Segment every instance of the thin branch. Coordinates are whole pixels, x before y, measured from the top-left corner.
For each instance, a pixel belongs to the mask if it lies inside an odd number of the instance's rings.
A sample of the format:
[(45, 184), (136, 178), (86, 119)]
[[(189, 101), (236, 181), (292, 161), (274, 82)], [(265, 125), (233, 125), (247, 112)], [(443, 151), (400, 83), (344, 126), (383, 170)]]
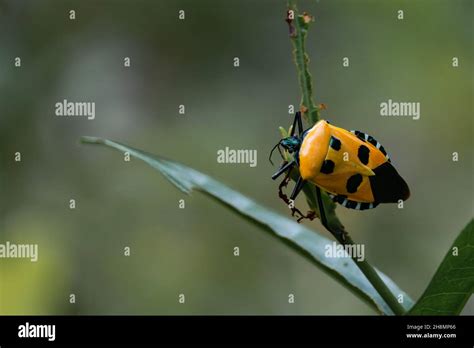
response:
[(297, 67), (298, 78), (302, 95), (300, 106), (301, 111), (311, 125), (315, 124), (320, 118), (320, 110), (315, 104), (312, 97), (313, 93), (312, 77), (309, 71), (308, 65), (310, 60), (305, 48), (306, 38), (309, 26), (314, 19), (309, 14), (297, 15), (297, 9), (295, 4), (291, 4), (288, 11), (293, 11), (292, 13), (288, 12), (287, 20), (290, 32), (290, 36), (293, 46), (293, 55), (296, 67)]

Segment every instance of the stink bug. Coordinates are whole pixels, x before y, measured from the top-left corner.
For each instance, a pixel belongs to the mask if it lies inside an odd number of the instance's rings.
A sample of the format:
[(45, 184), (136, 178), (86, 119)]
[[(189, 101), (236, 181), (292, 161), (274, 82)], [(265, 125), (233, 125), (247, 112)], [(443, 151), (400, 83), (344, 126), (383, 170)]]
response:
[(304, 131), (302, 127), (301, 113), (297, 111), (289, 136), (280, 140), (273, 148), (269, 158), (277, 147), (281, 155), (280, 146), (294, 156), (292, 160), (284, 163), (272, 177), (274, 180), (284, 173), (289, 171), (296, 165), (299, 169), (300, 174), (290, 197), (292, 203), (306, 183), (315, 184), (318, 197), (321, 221), (328, 228), (322, 205), (320, 189), (326, 191), (333, 201), (338, 203), (347, 208), (361, 210), (374, 208), (380, 203), (393, 203), (408, 199), (410, 195), (408, 185), (398, 173), (391, 163), (390, 158), (381, 144), (371, 136), (359, 131), (349, 131), (332, 125), (325, 120), (320, 120), (311, 128)]

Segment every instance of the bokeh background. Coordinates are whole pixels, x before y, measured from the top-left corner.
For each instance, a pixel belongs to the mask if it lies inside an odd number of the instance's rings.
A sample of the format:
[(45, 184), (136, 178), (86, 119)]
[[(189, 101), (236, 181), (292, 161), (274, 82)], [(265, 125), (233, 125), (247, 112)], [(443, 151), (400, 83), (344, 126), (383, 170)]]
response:
[[(39, 261), (0, 259), (0, 314), (374, 314), (366, 304), (276, 239), (199, 193), (186, 197), (152, 169), (137, 160), (126, 163), (121, 155), (106, 149), (78, 144), (81, 135), (103, 136), (179, 161), (204, 172), (287, 216), (289, 210), (277, 197), (277, 184), (269, 178), (275, 169), (267, 161), (268, 152), (279, 138), (278, 126), (289, 126), (288, 104), (299, 104), (299, 91), (285, 16), (286, 2), (265, 0), (199, 1), (14, 1), (0, 1), (0, 242), (39, 243)], [(473, 216), (472, 145), (473, 50), (472, 1), (320, 1), (299, 1), (299, 8), (316, 16), (306, 44), (315, 85), (315, 101), (327, 104), (323, 117), (346, 129), (359, 129), (375, 136), (388, 150), (394, 163), (411, 187), (412, 195), (402, 210), (391, 204), (364, 213), (338, 207), (338, 213), (356, 241), (365, 244), (367, 259), (386, 273), (416, 300), (421, 295), (455, 237)], [(96, 102), (96, 119), (56, 117), (54, 104), (63, 100)], [(379, 116), (379, 103), (388, 100), (421, 102), (421, 119)], [(217, 163), (217, 149), (258, 149), (258, 167)], [(474, 314), (474, 302), (471, 298), (463, 313)], [(14, 68), (14, 57), (22, 57), (22, 68)], [(131, 57), (131, 68), (123, 67), (123, 57)], [(350, 57), (350, 68), (342, 67), (342, 57)], [(122, 256), (125, 246), (131, 246), (131, 257)], [(17, 150), (23, 155), (21, 163), (13, 162)], [(186, 294), (186, 304), (178, 304), (179, 293)], [(185, 9), (185, 21), (178, 20), (178, 10)], [(71, 197), (78, 203), (75, 210), (68, 209)], [(233, 246), (240, 246), (240, 257), (233, 257)], [(185, 198), (186, 209), (178, 209), (178, 200)], [(404, 10), (405, 20), (397, 20), (397, 10)], [(296, 303), (288, 304), (288, 293), (295, 294)], [(240, 57), (240, 68), (233, 67), (233, 57)], [(459, 57), (459, 67), (452, 68), (452, 57)], [(68, 18), (70, 9), (76, 10), (76, 21)], [(180, 103), (186, 106), (185, 116), (178, 113)], [(70, 293), (76, 294), (76, 304), (69, 304)], [(323, 232), (318, 221), (308, 225)], [(459, 152), (459, 162), (451, 161), (454, 152)]]

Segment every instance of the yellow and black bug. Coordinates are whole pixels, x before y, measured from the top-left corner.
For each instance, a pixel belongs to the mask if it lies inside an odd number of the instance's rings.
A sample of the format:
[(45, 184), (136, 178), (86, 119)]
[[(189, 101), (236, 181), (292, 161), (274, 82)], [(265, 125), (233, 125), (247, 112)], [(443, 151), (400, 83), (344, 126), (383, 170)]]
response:
[[(280, 140), (271, 151), (270, 156), (277, 147), (280, 152), (280, 146), (293, 155), (293, 160), (284, 163), (271, 178), (275, 180), (282, 174), (290, 170), (296, 165), (299, 169), (300, 174), (290, 198), (293, 202), (307, 182), (314, 184), (316, 188), (320, 210), (321, 221), (327, 228), (322, 204), (320, 189), (326, 191), (332, 200), (347, 208), (361, 210), (374, 208), (380, 203), (395, 203), (409, 198), (410, 192), (407, 184), (391, 163), (390, 159), (383, 146), (371, 136), (359, 131), (349, 131), (332, 125), (325, 120), (321, 120), (304, 132), (302, 126), (301, 113), (297, 111), (289, 137)], [(295, 133), (298, 127), (297, 136)]]

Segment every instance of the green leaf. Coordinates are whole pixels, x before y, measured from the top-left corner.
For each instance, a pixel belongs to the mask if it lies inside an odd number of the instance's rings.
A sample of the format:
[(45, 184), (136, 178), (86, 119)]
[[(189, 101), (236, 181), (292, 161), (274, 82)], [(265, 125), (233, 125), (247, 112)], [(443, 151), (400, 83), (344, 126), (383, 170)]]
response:
[[(160, 172), (181, 191), (189, 194), (193, 189), (203, 192), (240, 215), (244, 218), (280, 240), (345, 286), (375, 309), (384, 314), (394, 314), (359, 269), (351, 258), (331, 258), (325, 257), (325, 246), (332, 243), (330, 239), (326, 238), (298, 223), (258, 204), (254, 201), (224, 185), (216, 180), (200, 172), (179, 163), (112, 141), (106, 139), (91, 137), (84, 137), (80, 140), (85, 143), (106, 145), (122, 152), (129, 152), (130, 155), (142, 160)], [(404, 299), (403, 307), (407, 310), (411, 307), (413, 303), (409, 296), (399, 288), (394, 282), (378, 270), (377, 272), (390, 289), (396, 296), (403, 295)]]
[(474, 290), (474, 220), (471, 220), (469, 223), (459, 235), (445, 257), (427, 288), (421, 297), (410, 311), (408, 315), (458, 315), (462, 310)]

